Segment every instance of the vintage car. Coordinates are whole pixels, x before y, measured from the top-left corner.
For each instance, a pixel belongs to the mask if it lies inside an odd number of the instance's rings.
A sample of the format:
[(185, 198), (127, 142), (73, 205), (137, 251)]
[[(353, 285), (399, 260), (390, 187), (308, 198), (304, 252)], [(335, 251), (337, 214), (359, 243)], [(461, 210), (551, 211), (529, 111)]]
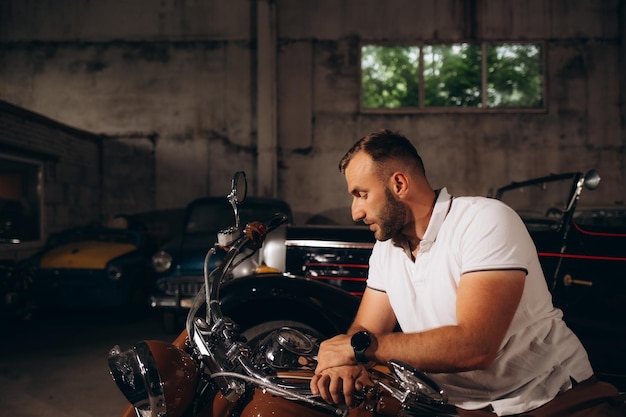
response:
[(324, 282), (338, 287), (357, 297), (362, 296), (365, 286), (369, 265), (369, 258), (375, 242), (374, 234), (365, 226), (354, 225), (316, 225), (290, 226), (285, 229), (285, 238), (286, 254), (284, 270), (292, 274)]
[(590, 208), (578, 203), (583, 189), (593, 190), (598, 186), (600, 179), (597, 171), (593, 170), (585, 174), (578, 172), (555, 175), (510, 184), (499, 189), (495, 196), (516, 210), (524, 221), (535, 243), (544, 272), (556, 304), (571, 318), (583, 316), (587, 319), (598, 319), (604, 322), (626, 323), (626, 243), (626, 207)]
[(84, 308), (103, 308), (120, 307), (147, 308), (148, 292), (152, 285), (153, 273), (150, 264), (150, 256), (156, 250), (149, 236), (144, 233), (144, 229), (141, 225), (133, 224), (127, 216), (118, 216), (105, 225), (95, 224), (74, 228), (50, 235), (44, 248), (24, 262), (29, 265), (32, 276), (32, 285), (33, 299), (38, 309), (45, 308), (65, 309)]
[[(216, 242), (218, 230), (233, 222), (233, 210), (226, 197), (206, 197), (197, 199), (188, 204), (184, 216), (182, 233), (159, 249), (152, 258), (152, 263), (156, 276), (156, 281), (150, 297), (150, 305), (159, 311), (164, 329), (168, 331), (179, 331), (181, 323), (193, 301), (193, 299), (204, 283), (204, 265), (207, 252)], [(275, 213), (284, 213), (291, 223), (292, 215), (290, 206), (284, 201), (279, 199), (256, 197), (247, 197), (238, 209), (242, 224), (254, 220), (271, 218)], [(284, 249), (279, 245), (276, 253), (276, 246), (268, 241), (260, 256), (266, 255), (264, 259), (251, 259), (248, 267), (242, 266), (236, 270), (243, 275), (249, 274), (254, 269), (269, 261), (272, 273), (281, 269), (285, 261), (271, 262), (269, 252), (275, 253), (274, 257), (284, 259)], [(221, 252), (211, 258), (208, 269), (213, 271), (225, 254)]]
[(626, 360), (623, 354), (626, 350), (626, 208), (622, 206), (593, 207), (584, 203), (583, 191), (597, 189), (601, 178), (595, 169), (585, 173), (577, 172), (550, 175), (521, 182), (515, 182), (498, 189), (494, 197), (501, 200), (516, 210), (526, 225), (535, 243), (548, 285), (553, 295), (554, 304), (563, 310), (565, 320), (581, 339), (587, 349), (597, 374), (604, 379), (613, 382), (622, 390), (626, 390)]

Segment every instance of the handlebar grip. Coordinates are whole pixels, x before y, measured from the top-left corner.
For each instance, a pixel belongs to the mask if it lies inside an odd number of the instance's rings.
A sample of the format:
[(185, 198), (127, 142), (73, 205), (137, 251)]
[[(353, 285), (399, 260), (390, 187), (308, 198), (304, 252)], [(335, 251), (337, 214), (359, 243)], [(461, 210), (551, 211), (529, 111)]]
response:
[(249, 242), (245, 245), (248, 247), (254, 249), (260, 248), (267, 234), (267, 227), (261, 222), (251, 222), (245, 225), (245, 235)]
[(245, 235), (249, 240), (247, 246), (253, 249), (260, 248), (264, 241), (267, 234), (286, 222), (288, 217), (284, 214), (280, 213), (276, 215), (266, 223), (258, 222), (251, 222), (246, 225), (245, 230)]

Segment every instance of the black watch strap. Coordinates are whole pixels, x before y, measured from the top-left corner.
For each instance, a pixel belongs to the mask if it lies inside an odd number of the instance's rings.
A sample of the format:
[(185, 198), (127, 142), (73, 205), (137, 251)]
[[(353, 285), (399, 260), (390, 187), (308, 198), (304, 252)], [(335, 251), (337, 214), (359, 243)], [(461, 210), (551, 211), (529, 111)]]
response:
[(371, 344), (371, 336), (369, 332), (365, 331), (361, 331), (354, 334), (351, 339), (351, 344), (354, 351), (355, 359), (358, 363), (364, 364), (369, 362), (368, 358), (366, 357), (365, 353), (367, 349)]

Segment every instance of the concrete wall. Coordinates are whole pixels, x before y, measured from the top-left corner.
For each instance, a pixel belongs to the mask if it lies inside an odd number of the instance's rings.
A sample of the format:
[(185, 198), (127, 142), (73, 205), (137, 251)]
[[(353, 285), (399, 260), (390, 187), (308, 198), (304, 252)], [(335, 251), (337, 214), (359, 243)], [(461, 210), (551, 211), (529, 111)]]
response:
[[(424, 159), (433, 186), (447, 186), (453, 194), (485, 194), (490, 187), (552, 172), (599, 168), (604, 182), (593, 195), (596, 203), (624, 201), (626, 172), (623, 123), (624, 11), (620, 0), (274, 0), (162, 0), (111, 0), (106, 2), (58, 0), (4, 0), (0, 5), (0, 98), (28, 108), (74, 127), (124, 140), (131, 148), (154, 152), (153, 202), (142, 203), (127, 197), (123, 206), (154, 204), (155, 208), (175, 207), (198, 196), (225, 193), (234, 170), (247, 170), (253, 193), (282, 197), (292, 204), (298, 223), (317, 213), (344, 213), (350, 201), (335, 165), (347, 148), (359, 137), (383, 126), (399, 130), (413, 139)], [(432, 41), (498, 40), (511, 41), (545, 41), (548, 112), (538, 114), (364, 114), (359, 112), (359, 41), (419, 42)]]

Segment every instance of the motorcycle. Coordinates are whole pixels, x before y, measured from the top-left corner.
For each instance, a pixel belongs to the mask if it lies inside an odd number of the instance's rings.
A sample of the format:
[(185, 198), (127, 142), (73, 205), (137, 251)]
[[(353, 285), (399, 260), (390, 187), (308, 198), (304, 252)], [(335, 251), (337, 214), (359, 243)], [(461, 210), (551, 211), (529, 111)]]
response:
[[(372, 385), (357, 393), (357, 405), (351, 408), (327, 403), (318, 396), (312, 395), (309, 384), (314, 373), (320, 340), (345, 330), (348, 322), (330, 329), (312, 321), (303, 324), (296, 311), (286, 311), (281, 319), (265, 323), (264, 331), (258, 332), (259, 326), (247, 323), (244, 330), (226, 311), (241, 315), (237, 310), (227, 307), (223, 292), (237, 293), (229, 289), (244, 281), (234, 271), (257, 253), (263, 246), (266, 236), (285, 222), (285, 215), (278, 214), (267, 222), (253, 222), (241, 226), (237, 206), (245, 199), (247, 184), (244, 173), (240, 171), (233, 176), (231, 191), (227, 197), (233, 209), (235, 224), (219, 232), (215, 245), (208, 250), (205, 261), (204, 286), (198, 293), (187, 316), (185, 328), (172, 343), (145, 339), (124, 352), (117, 344), (109, 352), (108, 363), (111, 376), (130, 403), (121, 416), (155, 417), (302, 416), (320, 417), (327, 416), (361, 417), (370, 416), (456, 416), (456, 408), (447, 404), (447, 394), (425, 374), (403, 362), (392, 360), (385, 366), (376, 366), (369, 370)], [(209, 272), (210, 259), (219, 251), (226, 251), (226, 256), (219, 266)], [(278, 276), (274, 286), (280, 283), (305, 282), (304, 278)], [(330, 285), (312, 281), (313, 288)]]

